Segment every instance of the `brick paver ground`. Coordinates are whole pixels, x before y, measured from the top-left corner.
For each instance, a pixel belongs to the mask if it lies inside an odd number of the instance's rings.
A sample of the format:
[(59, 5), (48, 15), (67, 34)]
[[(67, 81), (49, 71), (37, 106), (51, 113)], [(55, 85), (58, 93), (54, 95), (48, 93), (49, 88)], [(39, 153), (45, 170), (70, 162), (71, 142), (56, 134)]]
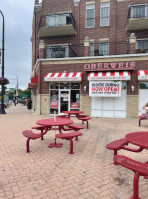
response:
[[(28, 155), (25, 151), (26, 138), (22, 136), (22, 131), (33, 127), (38, 119), (44, 118), (48, 118), (48, 116), (33, 116), (25, 106), (18, 105), (7, 108), (5, 115), (0, 115), (0, 199), (10, 199), (14, 198), (23, 199), (129, 199), (132, 195), (133, 172), (130, 171), (120, 166), (116, 166), (112, 164), (113, 151), (107, 150), (105, 145), (111, 141), (116, 139), (123, 138), (127, 133), (137, 131), (148, 131), (148, 121), (142, 121), (142, 126), (138, 128), (138, 119), (118, 119), (94, 118), (89, 121), (90, 129), (86, 129), (82, 130), (83, 134), (80, 138), (78, 142), (74, 141), (74, 155), (69, 155), (69, 141), (61, 140), (64, 144), (62, 148), (47, 148), (48, 144), (54, 141), (54, 131), (50, 131), (44, 136), (45, 140), (41, 141), (40, 139), (30, 141), (30, 147), (31, 151)], [(136, 160), (144, 162), (148, 159), (148, 151), (145, 150), (139, 153), (134, 153), (121, 150), (118, 154), (126, 155)], [(140, 197), (143, 199), (148, 199), (148, 181), (142, 177), (140, 177)], [(82, 121), (72, 118), (76, 124), (80, 125)]]

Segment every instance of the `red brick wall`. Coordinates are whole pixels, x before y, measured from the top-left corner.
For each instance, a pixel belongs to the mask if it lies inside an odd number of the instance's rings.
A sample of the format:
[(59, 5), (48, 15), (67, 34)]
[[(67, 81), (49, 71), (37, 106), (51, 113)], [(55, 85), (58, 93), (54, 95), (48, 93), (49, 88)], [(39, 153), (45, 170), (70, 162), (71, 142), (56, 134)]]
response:
[[(76, 64), (60, 64), (42, 65), (42, 63), (38, 69), (38, 70), (37, 74), (39, 75), (40, 83), (41, 83), (40, 88), (39, 94), (48, 94), (49, 92), (49, 82), (45, 82), (44, 79), (44, 78), (47, 73), (58, 72), (65, 72), (63, 71), (70, 72), (83, 72), (83, 80), (81, 83), (81, 94), (84, 94), (84, 90), (83, 89), (84, 85), (86, 85), (88, 89), (89, 85), (89, 81), (87, 79), (88, 72), (85, 72), (84, 69), (84, 64), (82, 63), (78, 63)], [(131, 75), (131, 80), (129, 81), (127, 81), (127, 94), (133, 94), (137, 95), (139, 91), (138, 92), (139, 86), (139, 82), (137, 78), (137, 70), (148, 70), (148, 62), (146, 61), (136, 61), (136, 67), (134, 71), (130, 71)], [(134, 85), (135, 89), (135, 91), (131, 93), (131, 85)], [(87, 93), (88, 95), (89, 91), (87, 88)], [(85, 93), (86, 95), (86, 92)]]
[[(79, 43), (83, 44), (84, 40), (87, 35), (90, 39), (94, 39), (96, 43), (99, 42), (99, 39), (108, 38), (110, 42), (120, 41), (124, 41), (128, 40), (131, 33), (134, 32), (136, 35), (137, 39), (142, 38), (147, 38), (148, 32), (148, 30), (135, 31), (131, 31), (129, 32), (126, 30), (128, 18), (129, 5), (137, 4), (141, 4), (148, 3), (148, 1), (146, 0), (136, 0), (122, 1), (116, 2), (118, 1), (112, 0), (110, 2), (110, 22), (108, 27), (100, 27), (100, 0), (95, 0), (95, 27), (93, 28), (85, 28), (86, 1), (87, 2), (89, 2), (89, 0), (81, 0), (79, 6), (74, 6), (73, 0), (61, 0), (63, 1), (55, 0), (43, 0), (42, 3), (42, 10), (37, 12), (37, 19), (36, 29), (37, 33), (36, 38), (36, 56), (35, 60), (33, 57), (33, 66), (35, 63), (35, 61), (38, 57), (39, 44), (40, 40), (44, 40), (46, 45), (51, 44), (66, 44), (70, 43), (74, 44)], [(49, 13), (59, 12), (63, 12), (65, 11), (72, 11), (74, 18), (76, 22), (76, 26), (77, 36), (52, 37), (38, 38), (39, 26), (40, 17)], [(33, 45), (33, 54), (35, 51), (35, 45)], [(33, 30), (36, 27), (34, 26), (33, 26)], [(34, 36), (34, 30), (33, 31), (33, 38)]]

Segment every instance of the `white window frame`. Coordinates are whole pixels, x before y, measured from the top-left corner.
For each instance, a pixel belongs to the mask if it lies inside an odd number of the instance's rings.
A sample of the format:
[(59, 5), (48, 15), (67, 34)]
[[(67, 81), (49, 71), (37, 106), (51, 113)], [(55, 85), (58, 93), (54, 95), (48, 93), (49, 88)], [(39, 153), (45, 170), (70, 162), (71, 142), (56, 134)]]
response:
[[(143, 48), (139, 48), (138, 47), (138, 41), (147, 41), (148, 43), (148, 38), (143, 38), (145, 39), (137, 39), (136, 42), (136, 50), (141, 50), (139, 49), (144, 50), (145, 50), (147, 51), (143, 53), (148, 53), (148, 47), (148, 46), (144, 48), (144, 45)], [(146, 49), (147, 49), (147, 50), (146, 50)]]
[[(109, 26), (110, 12), (110, 3), (101, 3), (100, 6), (100, 27), (104, 27)], [(104, 8), (108, 8), (108, 16), (104, 17), (102, 17), (102, 9)], [(102, 23), (102, 19), (103, 19), (106, 18), (108, 19), (108, 23), (104, 25)]]
[(145, 6), (145, 13), (144, 17), (148, 17), (148, 12), (146, 12), (148, 9), (148, 4), (139, 4), (135, 5), (131, 5), (131, 18), (140, 18), (137, 16), (138, 17), (133, 17), (133, 9), (132, 8), (134, 7)]
[[(107, 41), (100, 41), (99, 44), (99, 55), (101, 56), (105, 56), (109, 55), (109, 42)], [(103, 51), (104, 50), (100, 51), (102, 47), (103, 49), (106, 45), (108, 49), (107, 50), (108, 53), (107, 54), (103, 52), (107, 52), (105, 50)], [(103, 45), (104, 43), (104, 47)], [(108, 47), (107, 45), (108, 43)], [(101, 44), (101, 48), (100, 46)], [(101, 53), (102, 52), (104, 53)]]
[(67, 12), (62, 13), (64, 12), (57, 12), (59, 13), (50, 14), (46, 16), (46, 26), (48, 27), (55, 26), (53, 27), (57, 26), (61, 26), (66, 25), (66, 17), (70, 14)]
[[(95, 26), (95, 5), (94, 3), (92, 4), (86, 4), (86, 12), (85, 23), (85, 27), (88, 28), (94, 28)], [(93, 25), (92, 26), (88, 26), (87, 24), (87, 20), (91, 19), (90, 18), (87, 18), (87, 10), (91, 10), (92, 9), (94, 10), (94, 18), (92, 18), (94, 21), (93, 20)], [(91, 7), (92, 5), (92, 8)]]
[(90, 42), (90, 47), (89, 56), (94, 56), (94, 42)]

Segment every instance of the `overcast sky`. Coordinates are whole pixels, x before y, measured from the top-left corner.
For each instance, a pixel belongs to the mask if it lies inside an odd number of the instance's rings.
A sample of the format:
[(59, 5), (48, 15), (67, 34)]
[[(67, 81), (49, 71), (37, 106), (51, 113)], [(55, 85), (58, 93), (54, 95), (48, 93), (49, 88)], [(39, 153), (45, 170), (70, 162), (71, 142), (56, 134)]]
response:
[[(4, 73), (5, 71), (5, 77), (9, 78), (10, 84), (7, 85), (7, 88), (12, 88), (16, 87), (17, 80), (16, 80), (18, 75), (19, 87), (21, 89), (26, 89), (30, 80), (31, 71), (32, 57), (31, 59), (32, 53), (32, 45), (30, 40), (32, 32), (32, 22), (33, 14), (34, 0), (0, 0), (0, 9), (3, 13), (5, 20), (5, 62), (4, 67), (5, 65)], [(0, 15), (0, 50), (2, 47), (2, 18)], [(0, 77), (1, 75), (1, 67), (0, 69)], [(12, 74), (17, 74), (15, 75)]]

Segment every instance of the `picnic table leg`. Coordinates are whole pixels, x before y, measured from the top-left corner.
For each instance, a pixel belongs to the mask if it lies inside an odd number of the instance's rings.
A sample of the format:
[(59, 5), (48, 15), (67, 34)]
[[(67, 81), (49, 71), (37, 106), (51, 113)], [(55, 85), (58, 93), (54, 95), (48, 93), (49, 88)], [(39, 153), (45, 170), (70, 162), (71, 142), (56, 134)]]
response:
[(133, 183), (133, 197), (132, 195), (131, 199), (140, 199), (138, 196), (138, 191), (139, 193), (138, 189), (139, 179), (139, 173), (135, 172)]
[(141, 119), (139, 119), (139, 128), (141, 125)]
[(73, 149), (73, 138), (70, 138), (70, 150), (69, 154), (74, 154)]
[(30, 152), (29, 148), (29, 144), (30, 138), (28, 138), (26, 142), (26, 152), (29, 153)]
[(89, 129), (89, 127), (88, 120), (86, 121), (87, 123), (87, 129)]

